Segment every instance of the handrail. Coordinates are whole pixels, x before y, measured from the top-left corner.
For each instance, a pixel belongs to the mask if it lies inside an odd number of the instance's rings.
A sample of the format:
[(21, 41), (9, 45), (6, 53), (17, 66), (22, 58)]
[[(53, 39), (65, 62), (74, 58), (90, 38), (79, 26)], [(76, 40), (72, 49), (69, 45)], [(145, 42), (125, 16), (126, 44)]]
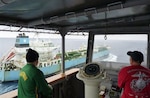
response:
[[(69, 70), (67, 70), (63, 75), (62, 73), (46, 78), (46, 79), (49, 84), (57, 83), (57, 82), (62, 80), (63, 79), (68, 78), (66, 77), (74, 73), (79, 71), (79, 68), (74, 68)], [(17, 94), (18, 90), (18, 89), (11, 91), (7, 93), (0, 95), (0, 98), (16, 98), (18, 93)]]

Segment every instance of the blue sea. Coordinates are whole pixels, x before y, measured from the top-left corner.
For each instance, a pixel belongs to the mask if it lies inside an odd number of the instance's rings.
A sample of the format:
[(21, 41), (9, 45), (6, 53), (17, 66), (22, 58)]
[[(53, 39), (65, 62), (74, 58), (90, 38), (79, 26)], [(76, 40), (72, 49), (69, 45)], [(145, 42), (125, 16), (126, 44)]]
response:
[[(128, 63), (129, 61), (129, 57), (126, 55), (127, 51), (139, 50), (139, 51), (143, 52), (143, 53), (145, 57), (144, 65), (146, 61), (146, 53), (147, 45), (146, 41), (142, 40), (97, 40), (94, 42), (98, 45), (102, 45), (104, 44), (109, 46), (110, 48), (110, 53), (111, 53), (117, 56), (118, 57), (117, 62), (121, 62)], [(4, 55), (13, 47), (15, 43), (15, 39), (13, 38), (0, 38), (0, 58)], [(75, 49), (76, 49), (82, 46), (83, 45), (87, 45), (87, 40), (83, 39), (67, 39), (66, 42), (66, 50)], [(0, 83), (0, 94), (2, 94), (8, 92), (12, 90), (17, 89), (18, 85), (17, 80), (16, 82), (12, 82)], [(61, 46), (61, 39), (51, 39), (52, 43), (57, 46), (57, 45)]]

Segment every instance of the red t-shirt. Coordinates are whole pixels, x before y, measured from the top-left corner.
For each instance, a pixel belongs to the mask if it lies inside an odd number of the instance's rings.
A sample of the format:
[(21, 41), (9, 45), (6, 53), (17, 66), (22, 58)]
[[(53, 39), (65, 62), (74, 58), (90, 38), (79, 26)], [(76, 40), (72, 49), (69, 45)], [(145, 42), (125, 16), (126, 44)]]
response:
[(123, 92), (121, 98), (150, 98), (150, 70), (144, 67), (139, 65), (140, 66), (128, 66), (121, 69), (118, 76), (118, 86), (121, 88), (123, 88)]

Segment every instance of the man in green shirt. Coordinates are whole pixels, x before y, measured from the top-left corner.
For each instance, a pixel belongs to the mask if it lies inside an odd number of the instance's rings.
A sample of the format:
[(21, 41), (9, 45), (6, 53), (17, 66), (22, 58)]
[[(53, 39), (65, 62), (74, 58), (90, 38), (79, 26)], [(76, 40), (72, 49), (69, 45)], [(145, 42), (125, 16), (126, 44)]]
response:
[(36, 51), (29, 48), (27, 54), (26, 53), (26, 58), (27, 64), (21, 69), (20, 76), (18, 84), (18, 98), (41, 98), (42, 95), (42, 98), (51, 98), (52, 96), (52, 88), (50, 87), (45, 79), (43, 72), (39, 70), (36, 66), (38, 65), (38, 61), (39, 55)]

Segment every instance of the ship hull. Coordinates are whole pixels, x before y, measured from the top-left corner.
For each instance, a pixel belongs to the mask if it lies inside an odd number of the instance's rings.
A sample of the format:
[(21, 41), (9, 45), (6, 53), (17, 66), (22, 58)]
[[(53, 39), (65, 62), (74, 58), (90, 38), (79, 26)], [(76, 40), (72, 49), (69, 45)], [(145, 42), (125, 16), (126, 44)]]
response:
[[(19, 78), (19, 74), (20, 70), (12, 70), (8, 71), (0, 70), (0, 80), (1, 82), (10, 81), (17, 81)], [(53, 74), (55, 74), (55, 73), (60, 71), (61, 69), (61, 64), (55, 64), (53, 65), (39, 68), (44, 74), (45, 76)], [(68, 68), (76, 67), (77, 65), (85, 63), (86, 59), (86, 58), (85, 56), (81, 56), (83, 57), (75, 58), (70, 60), (66, 60), (65, 63), (65, 69), (70, 69)], [(109, 55), (109, 51), (107, 50), (103, 51), (102, 51), (95, 53), (94, 54), (93, 59), (100, 58), (100, 60), (101, 60), (105, 59), (102, 57), (107, 57)]]

